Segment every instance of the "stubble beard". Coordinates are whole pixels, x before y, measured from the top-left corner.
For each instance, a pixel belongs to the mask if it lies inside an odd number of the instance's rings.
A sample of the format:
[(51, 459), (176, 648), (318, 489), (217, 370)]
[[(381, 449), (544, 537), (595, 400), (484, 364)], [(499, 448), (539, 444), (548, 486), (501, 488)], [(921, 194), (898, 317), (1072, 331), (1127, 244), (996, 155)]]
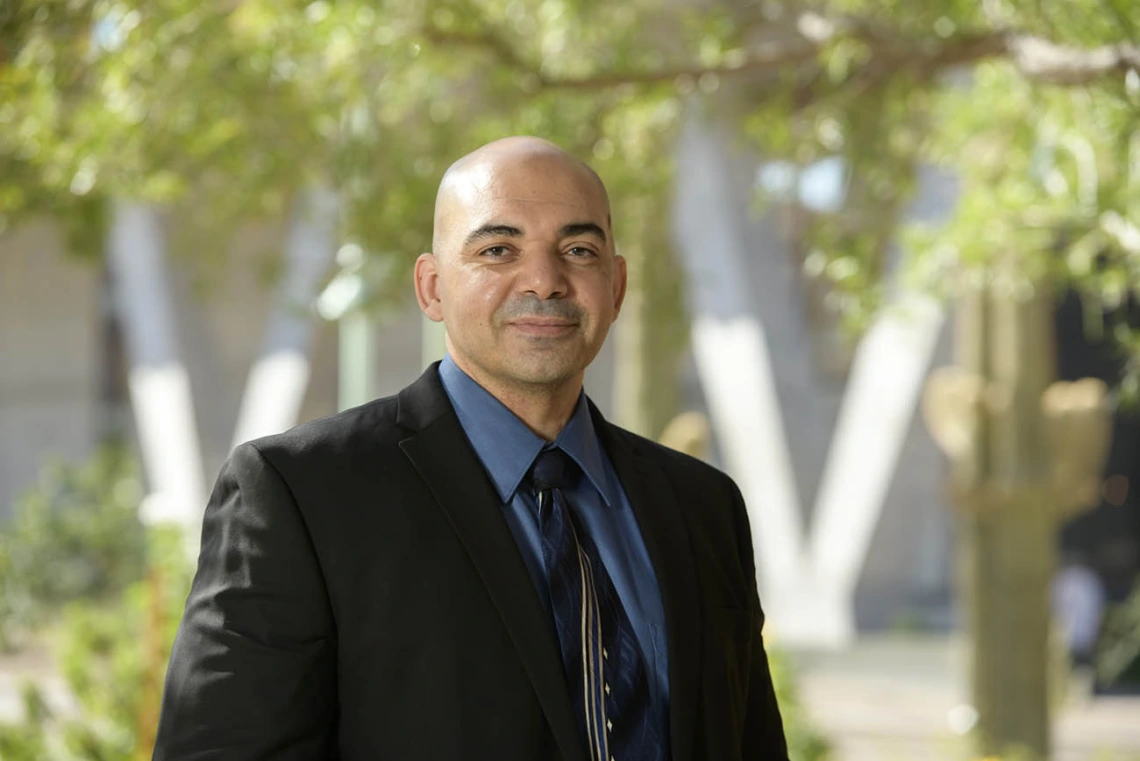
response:
[(579, 378), (591, 360), (586, 337), (580, 333), (554, 339), (528, 337), (510, 334), (514, 330), (509, 326), (503, 326), (500, 341), (492, 358), (492, 370), (498, 381), (530, 395), (557, 391)]
[[(597, 349), (591, 352), (588, 330), (591, 321), (588, 316), (577, 304), (567, 301), (541, 300), (525, 297), (504, 305), (495, 316), (494, 323), (499, 345), (498, 380), (528, 394), (555, 392), (580, 379), (586, 367), (597, 353)], [(530, 316), (555, 317), (574, 321), (577, 328), (568, 335), (556, 337), (531, 337), (515, 334), (510, 322)]]
[(548, 352), (527, 353), (507, 358), (504, 369), (505, 373), (517, 385), (537, 392), (547, 390), (552, 391), (563, 388), (566, 384), (574, 381), (585, 369), (584, 365), (573, 357), (551, 356)]

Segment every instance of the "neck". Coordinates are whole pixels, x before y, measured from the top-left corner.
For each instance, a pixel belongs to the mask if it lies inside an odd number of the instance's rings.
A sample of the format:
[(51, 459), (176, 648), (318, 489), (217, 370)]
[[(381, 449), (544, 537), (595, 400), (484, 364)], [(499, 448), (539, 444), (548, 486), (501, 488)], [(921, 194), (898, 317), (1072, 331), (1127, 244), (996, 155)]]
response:
[(457, 366), (505, 406), (533, 432), (548, 442), (555, 440), (574, 412), (581, 391), (584, 373), (561, 384), (550, 386), (541, 386), (502, 382), (483, 372), (477, 367), (451, 353), (452, 359)]

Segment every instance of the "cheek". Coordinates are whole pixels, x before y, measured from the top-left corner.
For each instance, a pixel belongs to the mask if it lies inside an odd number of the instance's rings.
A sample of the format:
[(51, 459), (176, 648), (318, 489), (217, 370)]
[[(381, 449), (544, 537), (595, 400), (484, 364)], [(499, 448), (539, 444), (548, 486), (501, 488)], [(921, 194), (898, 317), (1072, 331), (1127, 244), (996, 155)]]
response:
[(451, 288), (448, 292), (449, 312), (458, 319), (457, 329), (491, 324), (496, 310), (501, 307), (509, 293), (509, 288), (502, 278), (491, 273), (477, 272), (463, 273), (451, 283)]
[(610, 277), (599, 277), (583, 283), (579, 291), (579, 302), (590, 315), (593, 321), (605, 323), (613, 320), (615, 313), (615, 298), (614, 283)]

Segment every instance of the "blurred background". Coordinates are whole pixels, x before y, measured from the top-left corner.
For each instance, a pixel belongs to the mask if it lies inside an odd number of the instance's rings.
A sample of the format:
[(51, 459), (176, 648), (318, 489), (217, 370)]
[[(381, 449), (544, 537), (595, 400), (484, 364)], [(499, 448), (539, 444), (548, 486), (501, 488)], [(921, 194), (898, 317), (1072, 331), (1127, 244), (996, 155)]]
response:
[(415, 308), (409, 267), (429, 247), (434, 190), (448, 164), (486, 141), (517, 133), (546, 136), (592, 164), (609, 186), (619, 251), (630, 261), (630, 296), (612, 337), (587, 376), (587, 392), (614, 422), (709, 460), (736, 478), (749, 506), (769, 643), (794, 759), (1140, 759), (1140, 499), (1130, 488), (1140, 469), (1140, 8), (1134, 0), (628, 0), (342, 0), (0, 0), (0, 759), (149, 759), (165, 664), (189, 582), (201, 511), (218, 468), (235, 444), (399, 390), (442, 354), (443, 334)]

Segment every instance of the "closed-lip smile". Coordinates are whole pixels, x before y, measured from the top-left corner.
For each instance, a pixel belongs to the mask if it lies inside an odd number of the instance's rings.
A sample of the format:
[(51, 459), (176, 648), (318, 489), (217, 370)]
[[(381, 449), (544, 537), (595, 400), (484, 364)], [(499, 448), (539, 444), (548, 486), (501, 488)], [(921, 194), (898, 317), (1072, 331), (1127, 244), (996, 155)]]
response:
[(569, 331), (575, 327), (577, 323), (569, 321), (553, 318), (529, 317), (510, 322), (512, 326), (524, 333), (536, 336), (555, 336)]

